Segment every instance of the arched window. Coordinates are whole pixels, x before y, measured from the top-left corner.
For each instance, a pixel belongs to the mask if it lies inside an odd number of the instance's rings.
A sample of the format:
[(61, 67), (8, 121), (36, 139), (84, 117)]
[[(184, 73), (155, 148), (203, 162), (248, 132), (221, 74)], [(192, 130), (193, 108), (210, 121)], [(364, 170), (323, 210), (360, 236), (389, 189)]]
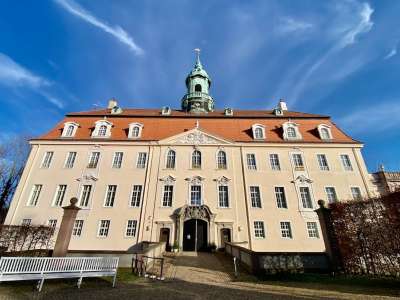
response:
[(287, 134), (288, 138), (295, 138), (296, 136), (296, 132), (295, 128), (291, 127), (288, 127), (287, 130)]
[(226, 169), (227, 167), (227, 162), (226, 155), (225, 151), (221, 150), (220, 150), (217, 155), (217, 165), (218, 169)]
[(132, 137), (139, 137), (140, 133), (140, 127), (138, 126), (134, 126), (132, 129)]
[(65, 136), (70, 137), (72, 136), (74, 131), (75, 127), (74, 125), (69, 125), (67, 128), (67, 130), (65, 134)]
[(198, 92), (202, 92), (202, 86), (200, 84), (196, 84), (195, 87), (195, 91)]
[(330, 139), (330, 137), (329, 130), (326, 128), (321, 128), (320, 130), (321, 134), (321, 138), (324, 139)]
[(201, 152), (197, 150), (195, 150), (192, 154), (192, 168), (197, 168), (195, 169), (201, 168)]
[(169, 150), (167, 155), (166, 168), (169, 169), (173, 169), (175, 168), (176, 152), (173, 150)]
[(98, 132), (98, 136), (106, 136), (107, 130), (107, 126), (105, 125), (101, 125), (99, 128)]
[(258, 128), (255, 128), (254, 132), (255, 134), (255, 138), (257, 139), (261, 139), (265, 138), (263, 136), (263, 131), (260, 127), (256, 127)]

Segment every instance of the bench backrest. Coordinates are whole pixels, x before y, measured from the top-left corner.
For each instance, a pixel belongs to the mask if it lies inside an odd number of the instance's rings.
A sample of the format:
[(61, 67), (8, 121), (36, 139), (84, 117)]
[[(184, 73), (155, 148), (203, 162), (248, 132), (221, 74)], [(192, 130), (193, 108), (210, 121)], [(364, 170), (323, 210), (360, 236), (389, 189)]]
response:
[(0, 257), (0, 274), (20, 274), (61, 273), (84, 272), (111, 272), (117, 270), (119, 257)]

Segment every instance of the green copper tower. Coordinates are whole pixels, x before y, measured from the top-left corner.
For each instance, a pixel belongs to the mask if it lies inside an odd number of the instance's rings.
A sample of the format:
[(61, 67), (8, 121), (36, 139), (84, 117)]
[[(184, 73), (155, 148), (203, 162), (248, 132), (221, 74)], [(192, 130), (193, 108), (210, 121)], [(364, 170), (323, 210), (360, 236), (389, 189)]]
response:
[(197, 57), (196, 62), (194, 67), (187, 77), (186, 80), (187, 94), (183, 97), (182, 102), (182, 108), (184, 111), (196, 113), (206, 113), (214, 110), (214, 102), (213, 98), (209, 95), (209, 91), (211, 84), (211, 80), (209, 76), (203, 67), (200, 61), (200, 49), (194, 49), (197, 53)]

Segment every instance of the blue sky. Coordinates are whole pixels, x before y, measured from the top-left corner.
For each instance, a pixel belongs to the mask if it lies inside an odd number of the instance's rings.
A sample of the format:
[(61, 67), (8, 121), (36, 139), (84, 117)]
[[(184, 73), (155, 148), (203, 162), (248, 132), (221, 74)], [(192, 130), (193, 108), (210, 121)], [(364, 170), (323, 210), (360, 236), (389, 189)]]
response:
[(213, 81), (211, 91), (218, 107), (272, 109), (280, 98), (284, 98), (291, 110), (327, 114), (351, 136), (366, 143), (363, 151), (369, 170), (373, 172), (382, 162), (388, 170), (400, 170), (400, 81), (400, 28), (398, 18), (400, 11), (400, 1), (358, 1), (354, 0), (334, 1), (240, 1), (230, 0), (208, 1), (138, 1), (74, 0), (22, 1), (4, 0), (0, 2), (0, 114), (2, 126), (1, 139), (16, 134), (38, 135), (48, 130), (68, 112), (93, 109), (107, 104), (108, 99), (115, 97), (123, 107), (147, 107), (158, 108), (164, 105), (179, 107), (181, 98), (185, 92), (184, 80), (194, 63), (193, 48), (202, 48), (202, 62)]

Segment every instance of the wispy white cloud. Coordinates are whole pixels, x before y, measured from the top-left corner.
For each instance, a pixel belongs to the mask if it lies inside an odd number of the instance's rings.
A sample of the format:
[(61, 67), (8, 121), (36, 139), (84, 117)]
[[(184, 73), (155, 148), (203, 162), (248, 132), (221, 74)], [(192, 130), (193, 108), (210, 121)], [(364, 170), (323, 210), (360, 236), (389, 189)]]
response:
[(101, 29), (106, 32), (110, 34), (117, 39), (122, 43), (128, 46), (136, 55), (140, 55), (144, 53), (144, 50), (136, 44), (131, 36), (123, 29), (119, 25), (112, 26), (101, 20), (72, 0), (53, 0), (58, 4), (64, 9), (70, 13), (78, 17), (92, 25)]
[(277, 27), (277, 32), (283, 34), (307, 30), (312, 28), (313, 24), (298, 20), (296, 20), (290, 17), (285, 17), (280, 19), (278, 24)]
[(32, 72), (20, 65), (6, 55), (0, 52), (0, 82), (4, 84), (13, 86), (20, 85), (20, 86), (27, 85), (31, 87), (36, 88), (43, 86), (47, 86), (51, 84), (48, 80), (32, 73)]
[(396, 55), (397, 55), (397, 45), (393, 47), (390, 51), (384, 58), (386, 60)]
[(35, 74), (31, 71), (17, 63), (13, 59), (6, 55), (0, 52), (0, 84), (2, 84), (13, 87), (26, 87), (31, 89), (38, 93), (47, 99), (51, 103), (61, 109), (64, 107), (64, 103), (62, 101), (51, 95), (50, 93), (45, 90), (54, 84), (47, 79)]
[(350, 114), (343, 117), (338, 120), (341, 125), (346, 128), (353, 133), (367, 133), (375, 132), (373, 133), (381, 132), (387, 130), (391, 128), (398, 127), (398, 118), (394, 117), (400, 115), (400, 100), (395, 100), (393, 101), (386, 101), (382, 102), (378, 101), (375, 103), (380, 103), (375, 105), (369, 105), (365, 108), (356, 109), (352, 109)]

